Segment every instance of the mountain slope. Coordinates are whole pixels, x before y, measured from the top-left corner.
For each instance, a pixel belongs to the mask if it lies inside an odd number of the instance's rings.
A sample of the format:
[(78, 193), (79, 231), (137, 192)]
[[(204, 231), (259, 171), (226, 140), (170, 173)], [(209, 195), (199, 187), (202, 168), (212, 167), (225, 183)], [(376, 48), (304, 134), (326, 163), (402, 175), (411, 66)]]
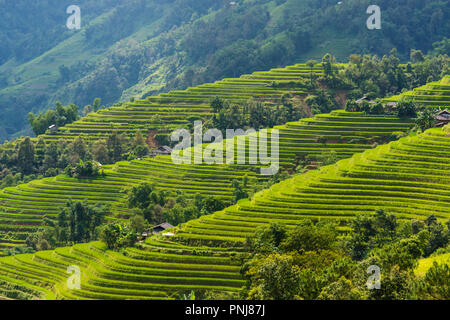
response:
[[(312, 58), (319, 59), (327, 52), (331, 52), (341, 61), (351, 53), (375, 53), (381, 56), (387, 53), (396, 46), (405, 61), (411, 48), (429, 51), (433, 43), (448, 35), (449, 2), (439, 0), (425, 1), (349, 0), (337, 5), (335, 0), (316, 1), (312, 0), (240, 0), (237, 6), (230, 6), (229, 1), (205, 0), (167, 0), (163, 1), (127, 0), (78, 1), (82, 11), (82, 29), (78, 31), (67, 30), (65, 8), (71, 4), (68, 0), (39, 2), (30, 6), (21, 3), (2, 0), (0, 41), (3, 45), (0, 49), (0, 110), (3, 116), (0, 122), (0, 140), (31, 133), (26, 123), (27, 112), (46, 109), (60, 99), (63, 104), (74, 103), (83, 106), (100, 97), (107, 106), (134, 97), (139, 98), (172, 89), (179, 89), (245, 73), (291, 64)], [(378, 4), (382, 8), (383, 26), (381, 30), (367, 30), (365, 25), (367, 17), (366, 10), (370, 4)], [(419, 31), (417, 25), (424, 26)]]
[[(57, 133), (41, 135), (47, 141), (54, 141), (62, 138), (70, 140), (80, 135), (84, 136), (89, 140), (95, 140), (105, 138), (112, 132), (125, 133), (133, 135), (140, 131), (146, 136), (149, 130), (156, 130), (160, 133), (169, 133), (178, 127), (185, 127), (192, 123), (192, 118), (206, 121), (213, 116), (211, 101), (216, 97), (228, 100), (232, 103), (242, 103), (251, 98), (257, 101), (269, 104), (280, 104), (283, 94), (289, 94), (302, 98), (312, 91), (302, 87), (296, 82), (310, 75), (311, 69), (302, 63), (297, 65), (244, 75), (239, 78), (229, 78), (210, 84), (206, 84), (180, 91), (172, 91), (143, 99), (137, 99), (132, 102), (126, 102), (119, 106), (113, 107), (90, 114), (80, 120), (59, 129)], [(320, 76), (323, 72), (322, 67), (318, 65), (312, 69), (313, 74)], [(271, 84), (275, 82), (284, 84), (276, 88)]]
[(311, 171), (280, 183), (258, 194), (251, 200), (242, 200), (235, 206), (226, 209), (222, 212), (187, 223), (178, 229), (177, 236), (181, 239), (232, 241), (244, 241), (246, 236), (251, 235), (253, 230), (238, 227), (244, 223), (257, 224), (279, 221), (285, 224), (294, 224), (297, 219), (307, 218), (320, 219), (333, 219), (342, 223), (358, 214), (373, 214), (376, 209), (381, 209), (405, 219), (418, 218), (423, 219), (431, 213), (443, 220), (450, 218), (450, 133), (441, 129), (431, 129), (418, 136), (404, 138), (340, 161), (337, 164), (325, 167), (318, 171)]
[[(123, 189), (146, 181), (166, 190), (182, 191), (193, 197), (196, 193), (215, 196), (227, 201), (231, 201), (233, 190), (230, 185), (231, 179), (241, 179), (245, 174), (249, 177), (249, 189), (267, 179), (256, 169), (263, 166), (260, 157), (256, 164), (250, 164), (248, 151), (245, 158), (247, 165), (209, 165), (204, 162), (200, 164), (174, 164), (170, 156), (161, 156), (128, 162), (119, 162), (114, 165), (104, 167), (105, 177), (82, 179), (71, 178), (65, 175), (33, 181), (27, 184), (0, 190), (0, 246), (6, 247), (23, 244), (28, 234), (36, 230), (42, 223), (44, 215), (49, 218), (56, 218), (60, 208), (70, 198), (77, 200), (87, 199), (93, 203), (107, 203), (112, 205), (113, 218), (126, 217), (131, 213), (126, 204), (126, 195)], [(382, 143), (389, 140), (393, 132), (406, 131), (413, 125), (411, 119), (401, 119), (391, 116), (375, 116), (339, 111), (335, 111), (330, 114), (325, 114), (275, 127), (279, 132), (279, 163), (281, 168), (295, 168), (298, 161), (310, 157), (319, 156), (324, 152), (333, 150), (338, 159), (347, 158), (354, 154), (371, 148), (374, 142)], [(235, 137), (233, 146), (236, 154), (244, 146)], [(229, 145), (224, 140), (224, 156)]]
[[(306, 217), (344, 221), (358, 214), (373, 214), (376, 208), (382, 208), (406, 219), (426, 216), (432, 212), (440, 219), (450, 218), (449, 160), (450, 144), (450, 127), (442, 129), (431, 129), (422, 134), (402, 139), (341, 161), (336, 164), (286, 180), (256, 195), (251, 201), (245, 200), (223, 211), (187, 223), (175, 229), (175, 237), (155, 236), (134, 248), (127, 248), (124, 253), (107, 250), (104, 244), (96, 242), (25, 255), (0, 258), (0, 295), (24, 298), (113, 299), (161, 299), (179, 291), (193, 290), (198, 291), (209, 290), (235, 293), (244, 282), (240, 280), (238, 263), (233, 258), (247, 236), (252, 236), (256, 226), (279, 220), (290, 228)], [(81, 273), (81, 290), (70, 290), (67, 286), (67, 268), (71, 265), (79, 266)]]
[(386, 102), (397, 102), (403, 99), (412, 99), (418, 103), (426, 106), (433, 107), (445, 107), (450, 106), (450, 76), (446, 76), (438, 82), (432, 82), (408, 92), (402, 93), (402, 94), (383, 99)]

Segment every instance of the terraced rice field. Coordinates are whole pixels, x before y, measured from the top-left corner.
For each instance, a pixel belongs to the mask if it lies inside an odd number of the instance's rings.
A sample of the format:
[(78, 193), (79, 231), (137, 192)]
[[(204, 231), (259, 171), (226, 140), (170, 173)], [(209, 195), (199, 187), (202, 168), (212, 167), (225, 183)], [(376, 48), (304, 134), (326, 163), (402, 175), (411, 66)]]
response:
[(446, 76), (439, 81), (429, 83), (423, 86), (401, 94), (384, 99), (385, 102), (398, 102), (403, 98), (412, 99), (421, 104), (431, 107), (445, 107), (450, 106), (450, 76)]
[(287, 225), (294, 225), (300, 218), (331, 219), (338, 221), (343, 227), (349, 219), (361, 214), (371, 214), (377, 209), (381, 208), (402, 218), (417, 218), (424, 219), (432, 213), (442, 220), (450, 218), (450, 134), (440, 129), (432, 129), (419, 136), (402, 138), (398, 141), (356, 154), (349, 159), (341, 160), (336, 164), (302, 174), (279, 184), (254, 196), (252, 200), (242, 200), (236, 205), (216, 214), (205, 216), (181, 226), (175, 236), (182, 241), (189, 239), (214, 241), (219, 243), (223, 241), (244, 241), (246, 236), (251, 235), (255, 226), (275, 221), (279, 221)]
[[(241, 200), (238, 204), (216, 213), (193, 220), (174, 229), (175, 236), (155, 236), (135, 248), (127, 248), (125, 254), (106, 250), (103, 244), (96, 242), (31, 254), (0, 258), (0, 295), (13, 296), (19, 293), (28, 298), (107, 299), (161, 299), (170, 297), (174, 291), (207, 290), (227, 292), (236, 292), (243, 283), (239, 276), (239, 268), (231, 257), (239, 250), (246, 236), (253, 236), (255, 227), (277, 220), (290, 227), (307, 217), (315, 219), (330, 219), (345, 227), (347, 221), (359, 214), (372, 214), (379, 207), (402, 218), (424, 218), (433, 213), (440, 219), (450, 219), (450, 125), (443, 129), (431, 129), (420, 135), (409, 137), (356, 154), (335, 164), (291, 178), (255, 195), (252, 200)], [(67, 268), (70, 264), (79, 266), (82, 272), (80, 291), (67, 289)]]
[[(103, 243), (96, 242), (55, 249), (57, 250), (39, 252), (33, 255), (18, 255), (1, 259), (0, 268), (0, 285), (3, 279), (5, 284), (0, 287), (0, 293), (8, 297), (8, 292), (1, 292), (9, 284), (17, 284), (16, 292), (28, 292), (28, 298), (67, 299), (168, 299), (174, 291), (207, 290), (230, 292), (237, 292), (244, 283), (239, 274), (239, 266), (230, 262), (231, 251), (219, 248), (206, 248), (208, 255), (201, 255), (197, 253), (200, 248), (187, 247), (182, 245), (162, 240), (158, 241), (152, 240), (142, 245), (142, 249), (132, 248), (127, 248), (124, 254), (107, 250)], [(67, 285), (67, 267), (77, 265), (81, 270), (81, 280), (82, 284), (80, 290), (68, 290)]]
[[(96, 203), (100, 202), (110, 204), (114, 213), (110, 218), (118, 219), (127, 218), (130, 212), (126, 204), (126, 188), (147, 181), (167, 190), (178, 190), (192, 196), (197, 193), (213, 196), (228, 201), (232, 198), (232, 189), (229, 183), (234, 179), (240, 179), (245, 175), (249, 176), (249, 189), (268, 177), (261, 176), (258, 168), (262, 166), (259, 161), (255, 164), (241, 165), (174, 164), (170, 156), (160, 156), (156, 158), (150, 158), (128, 162), (119, 162), (112, 166), (104, 166), (105, 176), (93, 179), (75, 179), (65, 175), (37, 180), (21, 185), (0, 190), (0, 251), (7, 247), (24, 244), (27, 235), (41, 225), (44, 215), (49, 218), (56, 218), (60, 208), (70, 198), (74, 200), (87, 200)], [(329, 114), (322, 114), (309, 119), (305, 119), (276, 127), (279, 131), (279, 144), (280, 166), (285, 168), (293, 166), (297, 159), (310, 155), (319, 155), (328, 150), (334, 150), (338, 158), (343, 159), (372, 147), (373, 141), (386, 141), (394, 131), (405, 131), (412, 125), (411, 120), (387, 116), (368, 116), (361, 113), (350, 113), (342, 111), (335, 111)], [(234, 143), (236, 152), (245, 146), (237, 144), (237, 136)], [(317, 137), (325, 137), (320, 143)], [(247, 141), (247, 164), (248, 162), (248, 139)], [(225, 148), (228, 143), (224, 140)]]
[(435, 262), (439, 264), (449, 264), (450, 266), (450, 253), (446, 253), (444, 254), (443, 254), (427, 258), (419, 260), (418, 266), (416, 268), (414, 272), (417, 276), (424, 276), (427, 272), (433, 265), (434, 261)]
[[(43, 135), (45, 142), (53, 141), (63, 138), (69, 140), (83, 134), (87, 140), (95, 140), (107, 137), (113, 131), (133, 135), (140, 131), (146, 136), (149, 130), (158, 130), (159, 133), (170, 132), (179, 127), (188, 125), (191, 117), (207, 120), (212, 114), (211, 102), (216, 96), (234, 103), (245, 102), (250, 98), (270, 104), (280, 103), (281, 97), (286, 93), (302, 96), (308, 94), (305, 90), (290, 86), (289, 82), (297, 81), (310, 75), (311, 69), (302, 63), (293, 66), (245, 75), (238, 78), (224, 79), (211, 84), (206, 84), (180, 91), (173, 91), (144, 99), (140, 99), (93, 113), (80, 120), (59, 129), (57, 133)], [(323, 74), (322, 66), (318, 65), (313, 68), (313, 73), (319, 76)], [(287, 84), (282, 88), (277, 88), (270, 86), (274, 82)]]

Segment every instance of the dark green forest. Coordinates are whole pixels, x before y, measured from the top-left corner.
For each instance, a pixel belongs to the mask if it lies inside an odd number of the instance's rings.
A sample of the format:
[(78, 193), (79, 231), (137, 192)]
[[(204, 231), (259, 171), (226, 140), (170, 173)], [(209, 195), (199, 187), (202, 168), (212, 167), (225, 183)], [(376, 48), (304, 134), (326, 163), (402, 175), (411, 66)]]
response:
[[(401, 62), (409, 60), (411, 49), (418, 49), (425, 53), (448, 54), (448, 37), (450, 4), (441, 0), (363, 1), (347, 0), (340, 5), (334, 0), (275, 0), (237, 1), (237, 5), (231, 6), (229, 1), (205, 0), (168, 0), (164, 1), (124, 0), (78, 1), (82, 15), (82, 27), (80, 31), (66, 29), (66, 8), (71, 5), (70, 1), (51, 0), (35, 2), (1, 0), (0, 20), (0, 140), (33, 133), (27, 123), (27, 114), (48, 109), (59, 101), (63, 104), (85, 105), (99, 97), (106, 106), (135, 97), (152, 95), (172, 89), (180, 89), (218, 79), (314, 59), (319, 60), (327, 52), (332, 52), (338, 61), (345, 61), (351, 53), (385, 55), (396, 47)], [(368, 30), (366, 26), (368, 4), (380, 5), (382, 12), (382, 30)]]

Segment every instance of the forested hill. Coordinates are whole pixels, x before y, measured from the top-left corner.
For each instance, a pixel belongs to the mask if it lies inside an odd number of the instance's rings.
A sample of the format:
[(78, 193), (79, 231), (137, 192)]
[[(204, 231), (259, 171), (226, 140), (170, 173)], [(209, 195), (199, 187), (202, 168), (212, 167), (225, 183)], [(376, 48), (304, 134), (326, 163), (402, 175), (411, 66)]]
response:
[[(408, 59), (411, 48), (428, 52), (434, 48), (438, 54), (448, 51), (448, 40), (442, 42), (449, 27), (450, 4), (443, 0), (401, 0), (397, 1), (377, 0), (345, 0), (339, 5), (336, 0), (237, 0), (235, 6), (224, 0), (100, 0), (96, 1), (80, 0), (75, 3), (81, 7), (81, 30), (68, 30), (66, 26), (67, 7), (73, 4), (71, 0), (19, 1), (0, 0), (0, 113), (0, 140), (31, 132), (27, 127), (26, 120), (28, 112), (47, 108), (59, 100), (64, 104), (73, 103), (83, 106), (100, 97), (106, 106), (133, 97), (140, 97), (224, 78), (322, 57), (324, 53), (331, 52), (340, 60), (346, 60), (350, 53), (372, 53), (384, 56), (395, 46), (403, 60)], [(367, 7), (372, 4), (379, 5), (382, 11), (382, 30), (370, 30), (366, 29)]]

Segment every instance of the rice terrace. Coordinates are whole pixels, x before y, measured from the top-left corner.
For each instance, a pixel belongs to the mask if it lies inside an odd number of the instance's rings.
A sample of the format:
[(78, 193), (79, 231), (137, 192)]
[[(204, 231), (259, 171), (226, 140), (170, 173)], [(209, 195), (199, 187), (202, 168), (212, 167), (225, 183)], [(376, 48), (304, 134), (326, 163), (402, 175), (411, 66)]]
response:
[[(11, 300), (163, 300), (174, 306), (183, 306), (184, 318), (231, 316), (271, 316), (268, 300), (450, 300), (450, 74), (449, 5), (444, 1), (322, 1), (302, 0), (178, 1), (113, 0), (72, 2), (52, 0), (33, 4), (6, 1), (0, 14), (0, 185), (0, 301), (7, 306)], [(199, 304), (185, 300), (224, 301), (228, 304)], [(400, 18), (405, 11), (413, 24)]]

